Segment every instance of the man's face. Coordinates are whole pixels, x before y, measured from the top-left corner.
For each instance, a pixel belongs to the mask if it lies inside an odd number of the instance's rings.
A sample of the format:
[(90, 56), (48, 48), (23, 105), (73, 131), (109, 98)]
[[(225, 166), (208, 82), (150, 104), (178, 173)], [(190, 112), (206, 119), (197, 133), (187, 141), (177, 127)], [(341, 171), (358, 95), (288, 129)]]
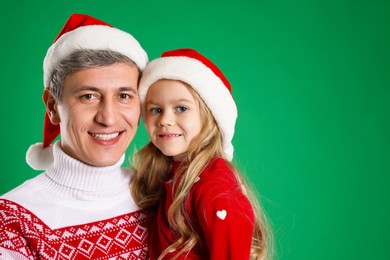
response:
[(86, 164), (100, 167), (114, 165), (125, 152), (134, 137), (138, 127), (140, 112), (140, 105), (138, 95), (138, 71), (136, 67), (123, 63), (115, 63), (117, 64), (101, 67), (81, 70), (67, 76), (64, 82), (61, 102), (53, 101), (52, 110), (48, 104), (50, 118), (53, 124), (60, 124), (61, 138), (61, 147), (66, 154)]

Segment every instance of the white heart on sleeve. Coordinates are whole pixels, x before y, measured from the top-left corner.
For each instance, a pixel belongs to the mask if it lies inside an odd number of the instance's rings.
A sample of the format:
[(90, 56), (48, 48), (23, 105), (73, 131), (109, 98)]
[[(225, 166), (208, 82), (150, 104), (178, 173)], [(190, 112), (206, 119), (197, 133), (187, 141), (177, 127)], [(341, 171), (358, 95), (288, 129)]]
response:
[(225, 219), (227, 215), (227, 211), (225, 210), (220, 210), (222, 211), (217, 211), (217, 213), (216, 213), (218, 217), (222, 220), (224, 220)]

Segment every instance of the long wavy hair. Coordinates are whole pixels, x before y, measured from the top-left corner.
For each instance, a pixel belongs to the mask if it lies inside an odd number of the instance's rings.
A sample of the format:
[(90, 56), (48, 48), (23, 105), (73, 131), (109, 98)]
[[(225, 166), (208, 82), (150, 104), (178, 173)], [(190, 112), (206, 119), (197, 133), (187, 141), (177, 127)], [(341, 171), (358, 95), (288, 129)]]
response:
[[(209, 163), (211, 159), (217, 157), (224, 158), (226, 163), (233, 173), (241, 190), (248, 198), (252, 205), (254, 211), (255, 219), (254, 231), (252, 239), (251, 259), (271, 259), (272, 249), (272, 237), (267, 219), (256, 195), (245, 180), (235, 165), (226, 159), (222, 144), (222, 136), (217, 124), (211, 112), (206, 105), (197, 92), (192, 89), (189, 85), (183, 82), (187, 88), (197, 101), (200, 109), (202, 125), (201, 131), (191, 142), (188, 148), (187, 156), (179, 169), (179, 173), (175, 175), (173, 182), (176, 187), (172, 205), (168, 210), (168, 221), (171, 228), (176, 232), (178, 239), (163, 251), (158, 260), (163, 259), (170, 252), (174, 250), (178, 252), (172, 259), (177, 259), (180, 254), (186, 254), (198, 243), (199, 237), (193, 228), (185, 208), (185, 203), (191, 189), (197, 178)], [(139, 207), (147, 209), (155, 209), (158, 205), (163, 188), (163, 184), (166, 179), (172, 163), (172, 157), (165, 156), (153, 143), (149, 142), (146, 146), (134, 154), (133, 159), (131, 163), (134, 169), (134, 176), (130, 184), (132, 194)], [(182, 176), (179, 182), (177, 176)]]

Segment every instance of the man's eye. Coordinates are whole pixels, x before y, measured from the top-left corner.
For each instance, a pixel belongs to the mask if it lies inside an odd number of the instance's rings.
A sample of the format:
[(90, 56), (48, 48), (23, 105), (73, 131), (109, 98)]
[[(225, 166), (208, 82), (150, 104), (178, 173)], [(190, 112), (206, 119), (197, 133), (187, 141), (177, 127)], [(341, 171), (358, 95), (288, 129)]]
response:
[(177, 111), (181, 113), (186, 111), (188, 108), (183, 106), (178, 106), (176, 109)]
[(132, 99), (130, 98), (134, 97), (128, 94), (120, 94), (120, 98), (123, 99)]
[(81, 98), (84, 99), (89, 100), (93, 98), (93, 95), (91, 94), (84, 94), (86, 95), (82, 95)]

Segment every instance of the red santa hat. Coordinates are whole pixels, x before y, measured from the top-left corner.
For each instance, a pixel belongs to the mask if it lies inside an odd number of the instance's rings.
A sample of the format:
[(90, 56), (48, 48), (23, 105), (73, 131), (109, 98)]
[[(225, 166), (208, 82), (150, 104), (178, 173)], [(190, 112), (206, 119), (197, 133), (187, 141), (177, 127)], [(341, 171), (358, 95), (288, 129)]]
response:
[[(54, 69), (59, 62), (75, 51), (83, 49), (102, 50), (111, 50), (116, 51), (128, 57), (139, 67), (141, 71), (145, 68), (148, 61), (147, 54), (136, 39), (128, 33), (113, 27), (107, 23), (90, 16), (82, 14), (72, 14), (48, 50), (43, 62), (44, 74), (44, 87), (47, 88), (49, 87), (51, 75)], [(44, 170), (52, 164), (53, 160), (52, 146), (51, 144), (60, 133), (59, 125), (53, 125), (50, 120), (46, 111), (44, 121), (44, 126), (43, 143), (38, 143), (31, 146), (28, 150), (26, 156), (27, 163), (33, 168), (37, 170)]]
[(199, 94), (212, 113), (222, 134), (223, 140), (223, 148), (228, 159), (233, 159), (233, 147), (232, 143), (237, 115), (237, 108), (233, 98), (231, 86), (229, 82), (218, 67), (208, 59), (193, 49), (179, 49), (165, 52), (164, 52), (161, 57), (154, 60), (149, 63), (143, 73), (139, 87), (139, 95), (142, 107), (144, 107), (146, 96), (149, 88), (152, 84), (161, 79), (179, 80), (188, 84)]

